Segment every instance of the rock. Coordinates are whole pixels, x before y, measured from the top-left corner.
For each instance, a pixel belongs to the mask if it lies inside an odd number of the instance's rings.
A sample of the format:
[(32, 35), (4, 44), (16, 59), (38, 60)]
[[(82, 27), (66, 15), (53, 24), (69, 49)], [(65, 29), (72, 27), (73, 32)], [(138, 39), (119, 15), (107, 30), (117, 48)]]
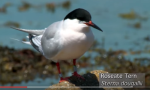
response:
[[(69, 78), (69, 82), (67, 81), (66, 81), (59, 83), (53, 85), (46, 89), (47, 90), (94, 90), (92, 89), (97, 90), (125, 90), (122, 88), (99, 88), (99, 79), (100, 81), (99, 77), (99, 73), (108, 73), (108, 72), (100, 70), (96, 70), (92, 71), (86, 74), (85, 74), (81, 76), (85, 78), (85, 80), (77, 78), (78, 77), (72, 76)], [(88, 88), (89, 87), (91, 88)]]

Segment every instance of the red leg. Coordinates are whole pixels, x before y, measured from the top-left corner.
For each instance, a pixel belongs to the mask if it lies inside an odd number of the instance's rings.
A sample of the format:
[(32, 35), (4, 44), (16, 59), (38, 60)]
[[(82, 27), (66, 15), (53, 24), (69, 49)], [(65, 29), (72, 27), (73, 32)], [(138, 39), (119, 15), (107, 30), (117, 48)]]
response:
[(68, 81), (69, 77), (63, 78), (61, 73), (60, 70), (60, 66), (58, 61), (57, 64), (56, 62), (57, 68), (59, 73), (60, 79), (59, 83), (64, 81)]
[(84, 80), (84, 78), (80, 75), (77, 73), (76, 60), (77, 59), (73, 59), (74, 71), (73, 76), (75, 76)]

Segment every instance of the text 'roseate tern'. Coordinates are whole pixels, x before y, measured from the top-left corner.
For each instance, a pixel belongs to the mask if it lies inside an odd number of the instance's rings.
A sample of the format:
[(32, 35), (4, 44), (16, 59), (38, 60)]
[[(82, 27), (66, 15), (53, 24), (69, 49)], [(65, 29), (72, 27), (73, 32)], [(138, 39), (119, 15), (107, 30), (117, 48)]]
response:
[(80, 76), (77, 72), (76, 63), (76, 59), (77, 59), (85, 53), (91, 46), (93, 44), (94, 38), (93, 34), (90, 28), (90, 26), (91, 26), (101, 31), (102, 31), (98, 26), (91, 21), (91, 16), (89, 12), (83, 9), (79, 8), (78, 8), (69, 13), (63, 20), (56, 22), (55, 22), (49, 26), (49, 27), (42, 30), (32, 30), (22, 29), (11, 27), (17, 30), (25, 32), (29, 34), (29, 41), (21, 41), (24, 43), (31, 45), (39, 52), (48, 59), (53, 61), (56, 62), (56, 63), (60, 78), (60, 82), (67, 80), (69, 79), (67, 78), (63, 78), (61, 73), (60, 70), (59, 62), (57, 61), (64, 60), (73, 60), (74, 70), (74, 71), (73, 75), (78, 77), (84, 79), (84, 78)]

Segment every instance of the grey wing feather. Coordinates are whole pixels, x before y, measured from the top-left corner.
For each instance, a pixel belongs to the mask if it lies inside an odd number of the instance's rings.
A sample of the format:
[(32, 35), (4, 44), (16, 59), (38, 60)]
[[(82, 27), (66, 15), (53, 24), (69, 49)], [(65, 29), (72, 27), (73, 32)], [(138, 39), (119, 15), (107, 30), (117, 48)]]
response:
[(56, 36), (58, 35), (57, 31), (61, 30), (59, 29), (62, 28), (63, 20), (61, 21), (59, 21), (52, 24), (47, 28), (46, 28), (42, 30), (30, 30), (17, 28), (11, 27), (11, 28), (21, 31), (28, 33), (29, 33), (29, 37), (26, 38), (29, 38), (30, 43), (35, 49), (41, 53), (48, 59), (52, 58), (54, 56), (58, 53), (59, 53), (62, 48), (60, 37)]
[(41, 39), (42, 35), (37, 36), (35, 35), (29, 34), (29, 40), (32, 46), (38, 51), (43, 54), (43, 51), (41, 45)]

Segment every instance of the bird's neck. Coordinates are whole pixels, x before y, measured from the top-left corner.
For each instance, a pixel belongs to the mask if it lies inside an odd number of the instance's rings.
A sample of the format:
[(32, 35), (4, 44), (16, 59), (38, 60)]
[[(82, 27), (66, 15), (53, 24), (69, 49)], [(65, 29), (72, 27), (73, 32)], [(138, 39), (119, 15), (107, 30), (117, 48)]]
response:
[(63, 26), (64, 30), (72, 30), (77, 32), (81, 32), (85, 33), (90, 31), (90, 27), (85, 24), (80, 24), (78, 20), (72, 20), (66, 19), (68, 20), (63, 21)]

